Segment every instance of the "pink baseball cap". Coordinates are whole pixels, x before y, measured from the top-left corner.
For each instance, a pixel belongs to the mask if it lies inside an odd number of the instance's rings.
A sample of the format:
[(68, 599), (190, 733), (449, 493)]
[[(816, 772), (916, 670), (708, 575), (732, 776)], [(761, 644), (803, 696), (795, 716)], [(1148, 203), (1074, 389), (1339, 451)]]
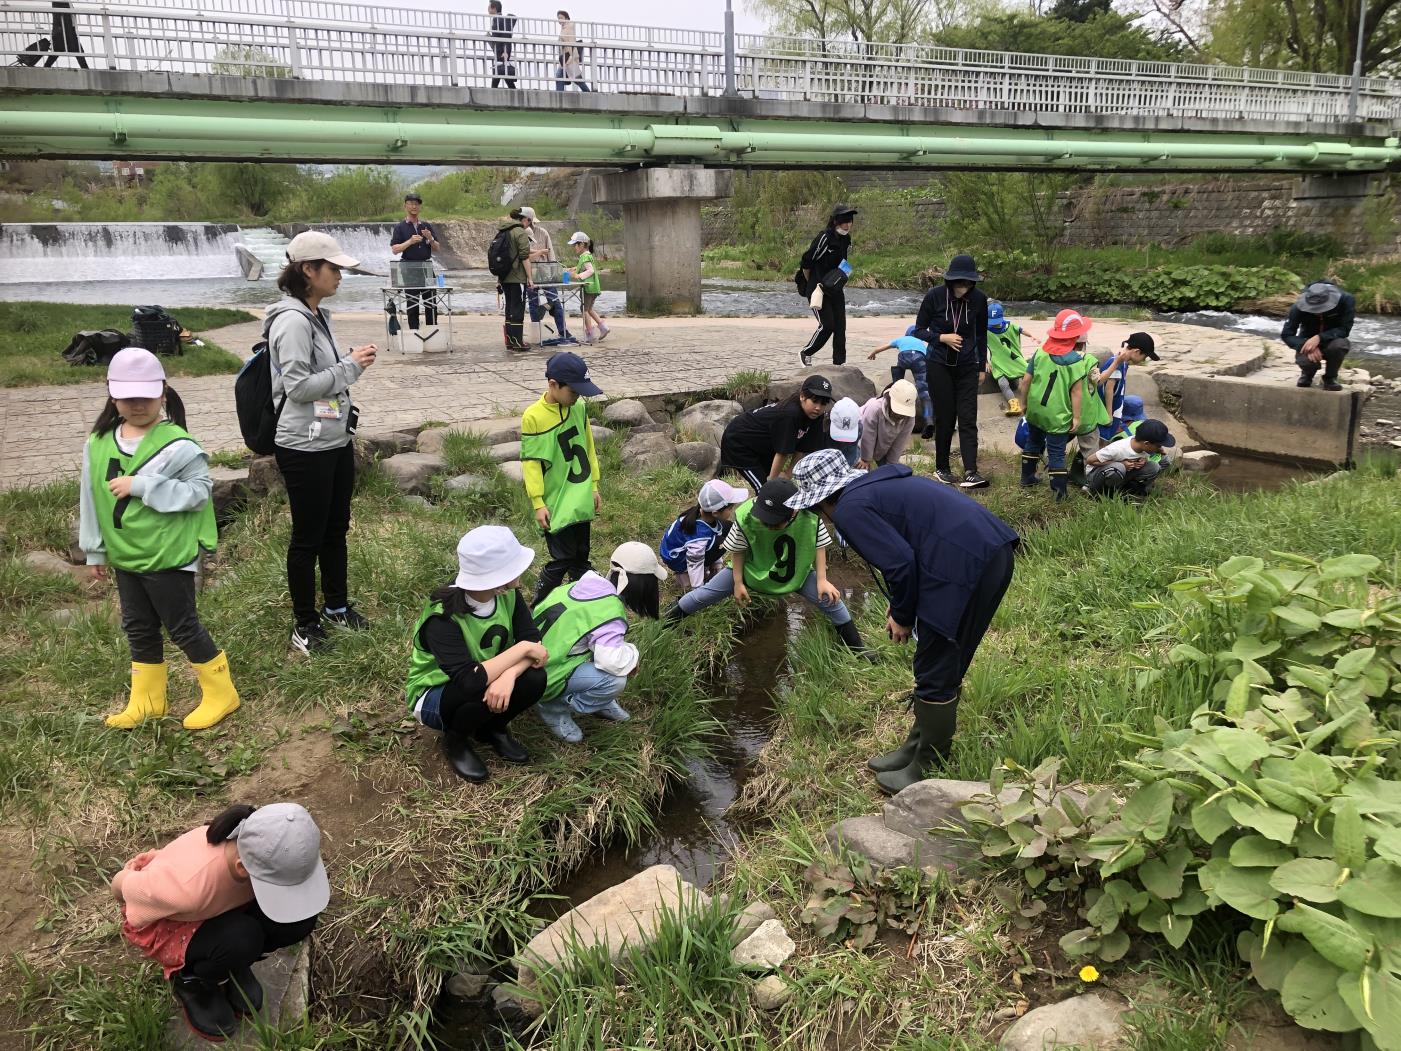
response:
[(144, 348), (127, 347), (112, 357), (107, 374), (107, 383), (110, 396), (114, 399), (160, 398), (164, 393), (166, 377), (162, 364), (156, 356)]

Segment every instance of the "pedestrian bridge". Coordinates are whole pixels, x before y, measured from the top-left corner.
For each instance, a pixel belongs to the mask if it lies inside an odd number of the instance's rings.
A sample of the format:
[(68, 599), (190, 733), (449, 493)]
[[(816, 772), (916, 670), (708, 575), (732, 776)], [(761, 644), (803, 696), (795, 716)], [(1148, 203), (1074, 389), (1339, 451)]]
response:
[[(422, 163), (567, 164), (620, 167), (677, 164), (722, 168), (972, 168), (1103, 170), (1280, 170), (1312, 173), (1383, 171), (1400, 160), (1401, 85), (1389, 79), (1351, 78), (1273, 70), (1004, 53), (577, 22), (584, 85), (559, 78), (559, 27), (551, 20), (517, 19), (510, 40), (515, 87), (502, 86), (488, 15), (306, 0), (167, 0), (127, 3), (73, 1), (71, 13), (81, 55), (57, 34), (54, 67), (11, 65), (0, 70), (0, 154), (13, 157), (167, 158)], [(0, 0), (0, 49), (15, 55), (49, 31), (54, 9), (40, 0)]]

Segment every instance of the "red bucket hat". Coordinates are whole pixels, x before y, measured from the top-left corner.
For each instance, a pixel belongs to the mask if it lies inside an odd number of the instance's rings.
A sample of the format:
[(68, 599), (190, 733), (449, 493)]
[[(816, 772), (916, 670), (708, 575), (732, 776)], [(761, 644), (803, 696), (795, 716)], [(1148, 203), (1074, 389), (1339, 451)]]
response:
[(1088, 334), (1092, 326), (1092, 320), (1073, 309), (1066, 309), (1059, 312), (1047, 334), (1046, 347), (1047, 351), (1061, 351), (1071, 349)]

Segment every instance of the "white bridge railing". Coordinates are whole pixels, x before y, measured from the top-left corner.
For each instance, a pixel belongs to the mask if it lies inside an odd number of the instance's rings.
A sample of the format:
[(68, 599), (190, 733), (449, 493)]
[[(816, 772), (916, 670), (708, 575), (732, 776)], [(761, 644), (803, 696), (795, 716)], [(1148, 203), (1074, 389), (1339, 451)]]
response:
[[(509, 38), (493, 37), (489, 15), (309, 0), (167, 0), (120, 3), (75, 1), (61, 15), (70, 17), (82, 54), (68, 48), (51, 4), (37, 0), (0, 0), (0, 49), (16, 61), (37, 38), (50, 38), (54, 51), (34, 57), (70, 69), (79, 58), (96, 69), (238, 75), (381, 84), (505, 87), (508, 76), (517, 87), (681, 96), (719, 96), (726, 90), (726, 37), (721, 33), (576, 21), (582, 69), (562, 69), (559, 27), (553, 20), (514, 19)], [(742, 97), (810, 102), (1072, 114), (1100, 113), (1185, 118), (1330, 123), (1347, 117), (1349, 77), (1259, 69), (961, 50), (914, 45), (874, 44), (741, 34), (733, 38), (734, 91)], [(1401, 121), (1401, 85), (1391, 79), (1367, 78), (1361, 84), (1358, 119), (1388, 122)]]

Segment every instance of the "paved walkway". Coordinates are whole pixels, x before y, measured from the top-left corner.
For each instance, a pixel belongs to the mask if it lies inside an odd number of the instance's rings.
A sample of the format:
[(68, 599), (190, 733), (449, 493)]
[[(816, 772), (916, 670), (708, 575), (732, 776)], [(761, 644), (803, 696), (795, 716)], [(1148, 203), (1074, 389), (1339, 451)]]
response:
[[(448, 354), (406, 355), (385, 352), (353, 389), (362, 413), (362, 434), (416, 427), (430, 420), (453, 423), (515, 415), (540, 395), (546, 350), (509, 354), (501, 347), (500, 320), (483, 315), (454, 318), (458, 352)], [(618, 318), (606, 343), (580, 348), (607, 399), (690, 392), (715, 388), (740, 370), (765, 370), (777, 377), (798, 369), (797, 352), (813, 328), (805, 319), (634, 319)], [(76, 476), (86, 435), (106, 399), (103, 383), (0, 390), (0, 422), (7, 454), (0, 466), (0, 489)], [(1165, 356), (1162, 368), (1239, 374), (1257, 368), (1264, 343), (1258, 338), (1190, 326), (1151, 324)], [(243, 450), (234, 408), (231, 375), (177, 379), (174, 384), (187, 406), (190, 428), (208, 451)], [(893, 351), (867, 362), (868, 350), (902, 334), (906, 321), (894, 318), (852, 318), (848, 330), (849, 364), (861, 367), (879, 386), (888, 381)], [(382, 313), (346, 313), (332, 321), (341, 348), (369, 342), (386, 345)], [(261, 322), (251, 322), (204, 333), (215, 342), (245, 357), (261, 336)], [(1112, 349), (1138, 324), (1106, 321), (1095, 325), (1093, 347)], [(982, 414), (1000, 431), (996, 400), (988, 395)], [(1156, 390), (1144, 377), (1132, 387), (1156, 406)], [(1036, 320), (1025, 326), (1039, 336), (1047, 322)]]

